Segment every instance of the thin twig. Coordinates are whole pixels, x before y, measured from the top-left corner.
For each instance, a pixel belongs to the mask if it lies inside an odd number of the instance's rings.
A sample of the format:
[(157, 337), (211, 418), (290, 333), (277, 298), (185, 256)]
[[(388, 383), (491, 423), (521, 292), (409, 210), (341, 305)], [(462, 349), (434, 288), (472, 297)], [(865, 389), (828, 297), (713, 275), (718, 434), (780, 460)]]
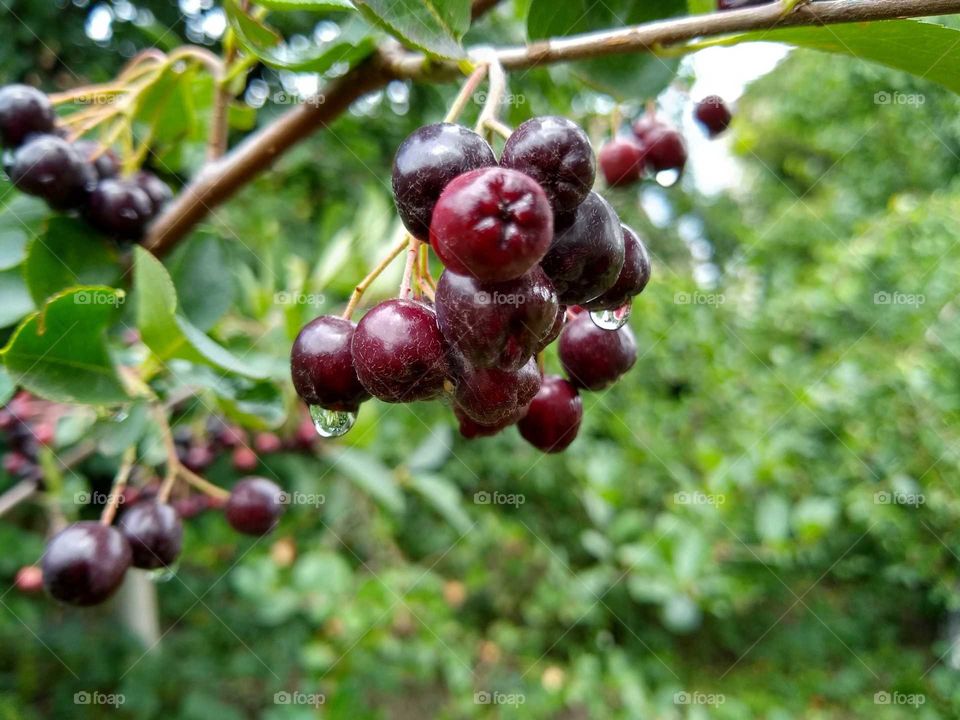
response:
[(178, 470), (178, 475), (189, 484), (209, 496), (222, 500), (229, 498), (230, 492), (206, 480), (200, 476), (181, 465)]
[(135, 450), (135, 446), (132, 446), (123, 453), (121, 465), (113, 483), (107, 505), (103, 509), (100, 520), (101, 524), (108, 526), (112, 524), (118, 508), (125, 488), (136, 459)]
[(452, 123), (457, 121), (474, 94), (477, 88), (483, 80), (487, 73), (488, 68), (486, 64), (481, 64), (468, 77), (445, 117), (444, 122)]
[(419, 253), (420, 241), (412, 236), (409, 236), (408, 254), (404, 272), (400, 286), (399, 295), (400, 299), (409, 299), (411, 293), (412, 285), (416, 271), (417, 259)]
[(393, 246), (386, 257), (374, 268), (367, 275), (355, 288), (348, 303), (347, 307), (342, 316), (345, 319), (350, 319), (364, 293), (376, 279), (404, 250), (408, 245), (408, 235), (404, 234), (400, 242)]

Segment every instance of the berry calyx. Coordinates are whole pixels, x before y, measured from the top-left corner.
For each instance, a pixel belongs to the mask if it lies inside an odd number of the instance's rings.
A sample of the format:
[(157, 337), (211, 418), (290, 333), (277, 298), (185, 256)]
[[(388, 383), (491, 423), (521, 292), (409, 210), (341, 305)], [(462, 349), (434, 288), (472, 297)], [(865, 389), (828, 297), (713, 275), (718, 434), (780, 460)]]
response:
[(542, 340), (554, 325), (558, 308), (556, 293), (551, 282), (539, 267), (534, 267), (531, 271), (517, 279), (500, 283), (484, 283), (474, 278), (445, 270), (437, 285), (435, 303), (439, 326), (448, 344), (465, 356), (472, 365), (479, 367), (496, 367), (507, 370), (520, 368), (536, 352)]
[(361, 402), (371, 397), (358, 378), (351, 347), (356, 325), (349, 320), (332, 316), (320, 316), (304, 326), (296, 338), (291, 351), (291, 370), (294, 386), (299, 396), (309, 405), (318, 405), (330, 410), (356, 412)]
[(626, 325), (616, 330), (607, 330), (596, 327), (588, 314), (584, 313), (575, 318), (565, 326), (559, 340), (559, 357), (565, 373), (576, 387), (591, 390), (600, 390), (610, 385), (629, 370), (637, 360), (637, 346), (632, 330)]
[(237, 531), (246, 534), (258, 536), (265, 535), (275, 527), (284, 511), (284, 494), (280, 487), (268, 479), (259, 477), (250, 477), (241, 480), (234, 486), (224, 509), (225, 516), (229, 524)]
[(554, 116), (544, 116), (530, 119), (520, 125), (509, 137), (504, 147), (500, 162), (501, 166), (519, 171), (529, 176), (542, 186), (555, 214), (571, 213), (587, 196), (594, 184), (596, 172), (596, 159), (586, 133), (575, 123), (566, 118)]
[(419, 128), (404, 140), (398, 149), (393, 165), (392, 184), (396, 206), (403, 223), (409, 232), (420, 240), (427, 241), (434, 208), (441, 193), (454, 178), (468, 171), (497, 164), (493, 150), (481, 136), (459, 125), (448, 123), (436, 123)]
[(96, 180), (96, 172), (68, 142), (53, 135), (38, 135), (27, 141), (15, 151), (9, 173), (11, 181), (22, 192), (42, 198), (54, 209), (63, 210), (77, 208), (85, 201)]
[(557, 453), (567, 448), (577, 436), (583, 415), (582, 401), (575, 387), (569, 382), (561, 377), (548, 375), (543, 378), (540, 389), (528, 408), (525, 417), (519, 421), (518, 426), (521, 436), (535, 447), (546, 453)]
[(618, 137), (612, 139), (603, 145), (599, 154), (599, 164), (607, 184), (612, 187), (625, 186), (639, 181), (645, 168), (645, 149), (636, 139), (629, 137)]
[(592, 310), (610, 310), (618, 308), (624, 305), (644, 290), (650, 279), (651, 269), (649, 255), (643, 242), (635, 231), (625, 225), (620, 225), (623, 233), (625, 249), (624, 264), (614, 285), (596, 299), (585, 303), (586, 308)]
[(132, 181), (109, 179), (99, 182), (91, 194), (86, 211), (86, 216), (91, 225), (106, 234), (121, 240), (137, 240), (141, 238), (147, 223), (152, 217), (154, 206), (146, 192)]
[(553, 236), (553, 217), (547, 197), (539, 184), (523, 173), (505, 168), (483, 168), (460, 175), (447, 185), (436, 204), (430, 227), (430, 241), (439, 258), (446, 267), (462, 275), (471, 275), (483, 281), (500, 282), (518, 278), (539, 262), (548, 250)]
[(624, 241), (619, 219), (611, 206), (598, 193), (592, 192), (572, 215), (558, 218), (556, 234), (549, 251), (542, 261), (541, 266), (553, 283), (557, 291), (559, 302), (565, 304), (582, 304), (599, 296), (613, 286), (623, 266), (624, 260)]
[(42, 569), (44, 584), (48, 592), (56, 599), (66, 603), (81, 606), (95, 605), (109, 598), (121, 584), (132, 557), (131, 549), (126, 539), (118, 529), (90, 521), (82, 521), (69, 526), (53, 537), (48, 544), (42, 562)]
[(133, 505), (122, 514), (119, 523), (119, 528), (129, 544), (132, 554), (132, 565), (137, 568), (152, 569), (169, 566), (175, 562), (181, 551), (183, 534), (182, 522), (177, 512), (171, 505), (152, 501), (143, 501)]
[(440, 331), (435, 310), (422, 303), (410, 300), (394, 299), (379, 304), (369, 311), (358, 324), (351, 343), (351, 349), (359, 380), (369, 393), (383, 401), (396, 403), (430, 399), (441, 393), (447, 372), (446, 355), (446, 344)]
[(725, 131), (729, 126), (732, 120), (732, 114), (723, 99), (716, 95), (711, 95), (702, 99), (695, 107), (694, 114), (695, 118), (703, 127), (710, 137), (715, 137)]
[(458, 375), (454, 398), (457, 406), (468, 417), (475, 422), (487, 426), (496, 425), (514, 416), (529, 404), (540, 388), (541, 380), (540, 372), (535, 361), (531, 359), (517, 371), (507, 371), (494, 368), (472, 368), (467, 364)]
[(55, 113), (48, 97), (42, 92), (28, 85), (14, 84), (0, 88), (0, 144), (10, 148), (19, 146), (29, 135), (50, 133), (54, 130)]

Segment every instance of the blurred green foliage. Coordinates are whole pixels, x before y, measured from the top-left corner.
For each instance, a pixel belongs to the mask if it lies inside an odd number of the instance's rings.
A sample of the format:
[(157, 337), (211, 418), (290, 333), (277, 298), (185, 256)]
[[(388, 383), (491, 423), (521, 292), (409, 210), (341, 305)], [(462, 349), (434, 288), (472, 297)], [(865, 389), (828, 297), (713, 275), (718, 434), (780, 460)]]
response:
[[(854, 717), (947, 719), (960, 714), (955, 651), (960, 607), (958, 462), (960, 219), (960, 102), (940, 86), (862, 62), (799, 51), (747, 90), (731, 134), (742, 174), (727, 193), (701, 197), (692, 184), (642, 191), (668, 205), (670, 222), (652, 224), (636, 189), (609, 194), (625, 222), (643, 229), (656, 259), (654, 281), (635, 305), (632, 322), (642, 353), (636, 367), (613, 391), (586, 395), (582, 435), (564, 456), (541, 456), (510, 431), (492, 440), (467, 442), (453, 436), (447, 407), (366, 404), (354, 431), (313, 458), (280, 454), (259, 470), (315, 503), (292, 506), (276, 535), (260, 541), (239, 538), (213, 513), (188, 524), (185, 556), (175, 578), (158, 586), (163, 641), (148, 652), (121, 625), (116, 606), (82, 613), (10, 591), (0, 595), (0, 718), (400, 718), (740, 718), (837, 720)], [(249, 359), (280, 374), (293, 334), (313, 314), (337, 308), (386, 244), (395, 225), (388, 178), (393, 150), (411, 129), (442, 116), (455, 88), (412, 85), (378, 94), (293, 151), (221, 210), (168, 262), (184, 316), (228, 347), (253, 324), (258, 340)], [(570, 109), (600, 143), (608, 128), (603, 102), (570, 67), (515, 74), (506, 121)], [(43, 512), (28, 503), (0, 523), (0, 574), (8, 588), (17, 569), (42, 553)], [(237, 385), (231, 402), (252, 417), (282, 419), (293, 400)], [(509, 8), (470, 33), (475, 39), (522, 38), (523, 29)], [(104, 479), (95, 461), (63, 480), (62, 498)], [(89, 47), (69, 60), (96, 76), (110, 56)], [(76, 705), (75, 693), (123, 694), (123, 706)], [(277, 292), (323, 296), (321, 304), (277, 304)], [(21, 3), (32, 27), (44, 21), (46, 4)], [(194, 370), (172, 382), (214, 384), (219, 378)], [(222, 457), (209, 477), (228, 484), (235, 475)], [(4, 65), (5, 79), (31, 72), (32, 62)], [(205, 267), (210, 294), (196, 293), (198, 263)], [(397, 279), (388, 274), (371, 297), (392, 293)], [(123, 426), (136, 437), (149, 432), (135, 416)], [(915, 100), (878, 104), (878, 93)]]

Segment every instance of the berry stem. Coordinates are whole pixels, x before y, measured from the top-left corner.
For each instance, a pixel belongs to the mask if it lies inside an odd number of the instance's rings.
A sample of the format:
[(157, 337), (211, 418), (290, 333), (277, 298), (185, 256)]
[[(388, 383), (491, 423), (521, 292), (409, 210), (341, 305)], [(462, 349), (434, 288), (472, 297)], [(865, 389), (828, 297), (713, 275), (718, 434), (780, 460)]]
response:
[(103, 525), (108, 526), (112, 524), (118, 508), (120, 500), (134, 465), (136, 457), (135, 446), (132, 446), (125, 451), (123, 455), (121, 464), (114, 481), (108, 503), (105, 507), (101, 515), (100, 522)]
[(505, 139), (509, 138), (513, 131), (510, 127), (497, 119), (494, 118), (486, 120), (485, 127), (495, 132)]
[(367, 275), (355, 288), (342, 317), (349, 320), (356, 308), (364, 293), (375, 280), (389, 265), (396, 258), (408, 247), (408, 235), (404, 234), (400, 242), (393, 246), (386, 257), (374, 268)]
[(416, 261), (419, 253), (420, 241), (409, 235), (409, 246), (406, 264), (400, 287), (399, 294), (400, 299), (409, 299), (416, 266)]
[(457, 121), (479, 85), (487, 74), (488, 68), (486, 64), (480, 64), (474, 70), (468, 77), (454, 101), (444, 119), (444, 122), (452, 123)]
[(495, 56), (491, 55), (488, 65), (489, 81), (489, 89), (485, 103), (477, 122), (476, 131), (480, 132), (488, 127), (488, 123), (496, 120), (506, 89), (506, 76), (502, 66)]
[(153, 413), (160, 430), (166, 453), (166, 467), (164, 479), (158, 492), (157, 499), (159, 503), (165, 503), (169, 496), (175, 483), (178, 473), (181, 468), (171, 430), (162, 406), (154, 406)]
[(181, 465), (178, 470), (178, 474), (183, 480), (208, 496), (222, 500), (229, 499), (230, 492), (208, 481), (185, 467)]

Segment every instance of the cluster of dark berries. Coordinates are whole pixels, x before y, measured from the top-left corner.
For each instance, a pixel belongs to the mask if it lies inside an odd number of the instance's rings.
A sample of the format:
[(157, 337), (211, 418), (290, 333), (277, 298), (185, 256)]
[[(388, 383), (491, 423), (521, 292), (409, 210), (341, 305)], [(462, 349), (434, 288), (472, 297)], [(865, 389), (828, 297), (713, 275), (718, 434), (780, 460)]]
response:
[[(653, 112), (648, 112), (632, 124), (631, 132), (621, 134), (605, 143), (599, 154), (600, 167), (608, 186), (626, 186), (638, 182), (649, 173), (654, 174), (663, 171), (674, 171), (678, 174), (683, 172), (688, 157), (685, 142), (679, 130), (656, 116)], [(730, 111), (722, 99), (712, 94), (695, 105), (694, 116), (711, 138), (725, 131), (732, 119)]]
[[(468, 438), (490, 435), (516, 423), (524, 439), (545, 452), (561, 452), (575, 439), (583, 415), (578, 390), (606, 388), (636, 362), (636, 341), (624, 323), (631, 299), (642, 291), (650, 278), (650, 263), (644, 244), (636, 232), (622, 225), (614, 209), (593, 190), (597, 162), (586, 134), (574, 123), (562, 117), (538, 117), (525, 122), (508, 138), (499, 161), (483, 137), (457, 124), (441, 123), (419, 128), (402, 143), (395, 158), (392, 181), (396, 204), (402, 221), (413, 237), (430, 244), (446, 268), (437, 284), (435, 300), (402, 298), (385, 301), (371, 309), (357, 325), (340, 317), (322, 316), (305, 325), (293, 345), (291, 361), (294, 386), (322, 425), (324, 414), (353, 413), (370, 395), (391, 403), (433, 399), (449, 391), (462, 434)], [(559, 336), (560, 359), (568, 378), (543, 374), (534, 357)], [(597, 316), (617, 315), (612, 324), (595, 323), (591, 311)]]
[(170, 188), (153, 173), (141, 171), (128, 178), (119, 177), (120, 165), (115, 154), (92, 141), (82, 140), (72, 143), (60, 136), (55, 126), (56, 117), (49, 99), (40, 91), (27, 85), (8, 85), (0, 89), (0, 142), (7, 151), (4, 160), (5, 170), (14, 186), (23, 192), (44, 199), (53, 210), (78, 212), (99, 232), (122, 241), (138, 241), (142, 236), (147, 224), (173, 196)]
[(37, 458), (40, 447), (52, 444), (54, 437), (54, 420), (47, 411), (48, 404), (37, 400), (25, 392), (19, 392), (4, 408), (0, 409), (0, 434), (7, 449), (2, 458), (3, 468), (7, 474), (17, 478), (39, 481), (40, 475)]

